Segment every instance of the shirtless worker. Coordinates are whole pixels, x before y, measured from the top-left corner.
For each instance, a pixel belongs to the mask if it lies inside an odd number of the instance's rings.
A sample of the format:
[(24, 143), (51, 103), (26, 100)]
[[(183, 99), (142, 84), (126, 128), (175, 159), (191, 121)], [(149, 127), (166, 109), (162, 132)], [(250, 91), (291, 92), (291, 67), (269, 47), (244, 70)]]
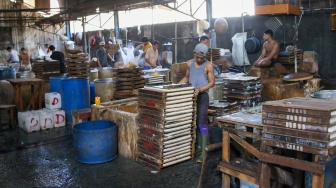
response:
[(209, 89), (213, 87), (215, 83), (214, 71), (214, 67), (211, 62), (207, 61), (205, 57), (208, 51), (208, 47), (204, 44), (200, 43), (196, 45), (194, 52), (194, 59), (188, 61), (187, 64), (186, 76), (179, 83), (190, 83), (195, 89), (195, 96), (197, 96), (197, 121), (196, 119), (197, 126), (200, 132), (201, 137), (200, 142), (201, 155), (197, 158), (197, 162), (202, 162), (204, 155), (204, 147), (208, 144), (209, 140), (207, 124), (207, 117), (209, 102), (209, 97), (208, 93)]
[(275, 65), (277, 60), (276, 60), (278, 56), (280, 47), (278, 41), (274, 40), (273, 37), (273, 31), (271, 30), (266, 30), (264, 33), (263, 38), (265, 42), (263, 45), (262, 53), (260, 57), (254, 62), (254, 66), (257, 67), (271, 67)]

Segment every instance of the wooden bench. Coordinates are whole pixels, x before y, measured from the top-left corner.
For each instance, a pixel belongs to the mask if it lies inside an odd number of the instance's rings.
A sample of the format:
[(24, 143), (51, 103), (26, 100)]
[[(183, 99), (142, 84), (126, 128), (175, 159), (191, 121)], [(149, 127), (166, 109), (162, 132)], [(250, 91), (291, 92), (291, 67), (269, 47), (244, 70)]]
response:
[[(10, 123), (13, 129), (15, 125), (14, 116), (14, 111), (16, 106), (14, 105), (0, 105), (0, 111), (5, 110), (7, 110), (8, 114), (8, 117), (10, 121)], [(3, 116), (0, 116), (0, 124), (1, 122), (1, 117)]]
[(74, 110), (72, 112), (72, 126), (73, 126), (78, 123), (81, 123), (82, 121), (82, 119), (86, 119), (90, 120), (91, 118), (91, 109), (89, 108), (84, 108), (86, 109), (82, 109)]

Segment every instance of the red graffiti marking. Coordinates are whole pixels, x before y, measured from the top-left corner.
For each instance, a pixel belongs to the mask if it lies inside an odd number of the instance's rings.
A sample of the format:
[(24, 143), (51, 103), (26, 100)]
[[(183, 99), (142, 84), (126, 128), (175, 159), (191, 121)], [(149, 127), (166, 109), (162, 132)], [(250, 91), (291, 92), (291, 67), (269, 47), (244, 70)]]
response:
[[(56, 114), (56, 122), (54, 123), (59, 124), (63, 122), (64, 122), (65, 118), (64, 115), (60, 114)], [(62, 120), (60, 122), (60, 118), (61, 116)]]
[(56, 105), (58, 102), (58, 98), (54, 98), (52, 104), (52, 105)]

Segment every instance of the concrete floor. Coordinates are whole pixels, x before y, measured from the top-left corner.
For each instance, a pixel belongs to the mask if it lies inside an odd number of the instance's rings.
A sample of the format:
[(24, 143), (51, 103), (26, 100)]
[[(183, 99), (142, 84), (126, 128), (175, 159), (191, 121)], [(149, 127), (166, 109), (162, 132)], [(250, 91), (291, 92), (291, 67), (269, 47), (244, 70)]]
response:
[(181, 187), (186, 188), (197, 187), (202, 165), (190, 160), (164, 169), (159, 172), (123, 157), (119, 156), (113, 161), (101, 164), (89, 165), (80, 163), (75, 160), (75, 153), (71, 133), (71, 126), (37, 132), (27, 133), (20, 129), (12, 129), (0, 130), (0, 187), (18, 188), (25, 187)]

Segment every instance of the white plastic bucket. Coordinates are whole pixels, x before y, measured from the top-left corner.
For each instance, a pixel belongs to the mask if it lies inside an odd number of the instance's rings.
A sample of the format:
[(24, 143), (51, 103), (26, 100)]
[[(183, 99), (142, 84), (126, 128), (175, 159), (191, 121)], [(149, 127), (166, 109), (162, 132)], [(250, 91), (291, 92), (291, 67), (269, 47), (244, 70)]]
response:
[(45, 130), (51, 128), (55, 127), (54, 126), (53, 118), (53, 114), (49, 112), (44, 111), (42, 112), (38, 112), (40, 123), (39, 123), (41, 130)]
[(65, 115), (65, 111), (63, 110), (56, 110), (51, 113), (53, 113), (54, 127), (58, 127), (65, 126), (66, 124)]
[(51, 92), (49, 93), (45, 93), (45, 104), (46, 108), (52, 110), (56, 109), (60, 109), (62, 106), (61, 97), (60, 93), (55, 92)]
[(29, 133), (35, 131), (39, 131), (40, 129), (40, 119), (38, 114), (34, 112), (30, 111), (26, 112), (20, 112), (18, 113), (18, 117), (19, 127), (23, 129)]

